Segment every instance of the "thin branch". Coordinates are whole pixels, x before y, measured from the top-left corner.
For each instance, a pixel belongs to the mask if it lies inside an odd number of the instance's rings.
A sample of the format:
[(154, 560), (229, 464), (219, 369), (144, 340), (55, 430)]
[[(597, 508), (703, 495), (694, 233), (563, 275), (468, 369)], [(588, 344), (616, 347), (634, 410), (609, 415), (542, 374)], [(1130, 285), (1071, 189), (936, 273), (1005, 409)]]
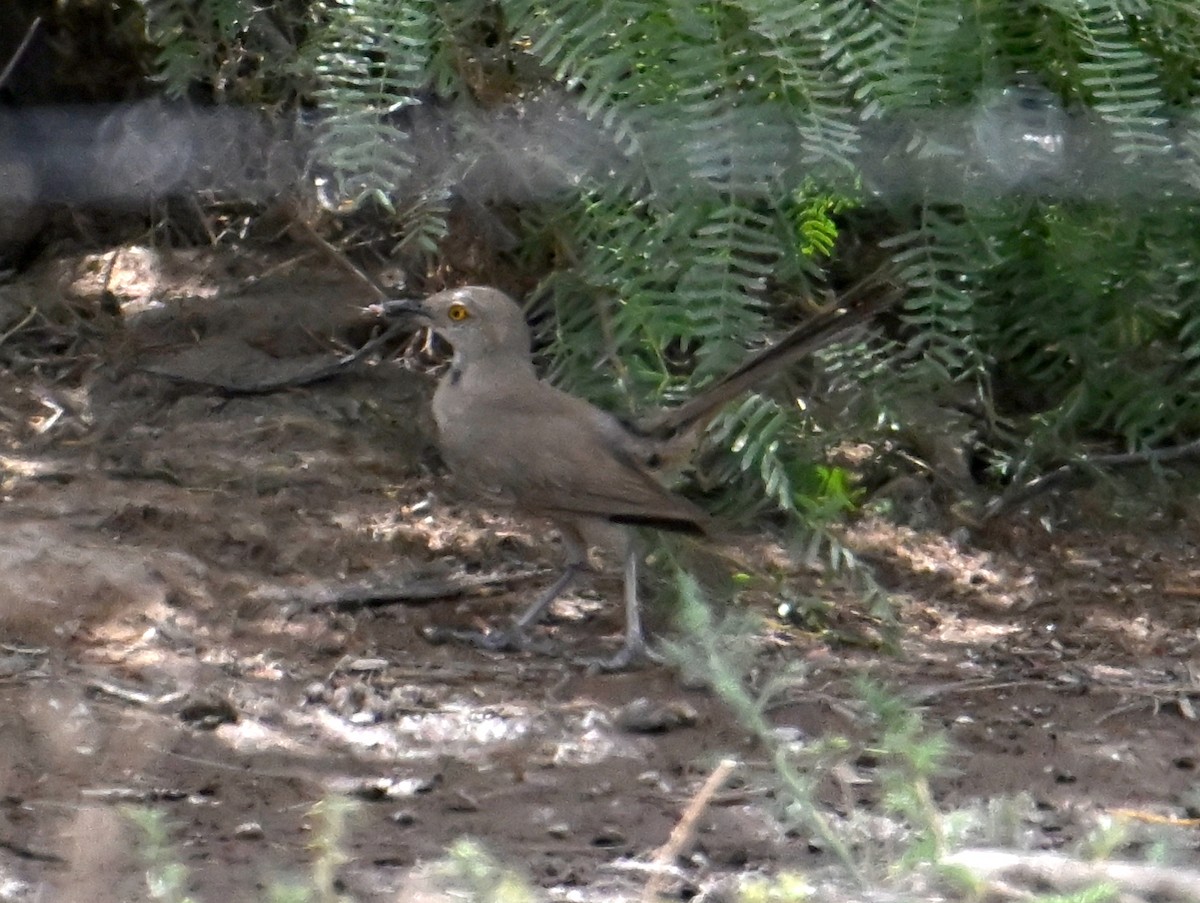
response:
[(390, 296), (379, 284), (356, 265), (341, 251), (323, 237), (301, 216), (293, 214), (290, 225), (293, 234), (310, 243), (364, 287), (379, 301), (387, 301)]
[(0, 336), (0, 345), (2, 345), (23, 328), (39, 313), (38, 307), (34, 306), (29, 309), (27, 314), (14, 326)]
[(1026, 483), (1012, 486), (1003, 494), (991, 502), (984, 510), (982, 519), (986, 521), (1005, 513), (1083, 470), (1150, 464), (1160, 464), (1182, 459), (1200, 457), (1200, 439), (1179, 445), (1128, 453), (1119, 453), (1085, 456), (1062, 464), (1055, 469), (1039, 476)]
[(1025, 852), (982, 848), (957, 851), (942, 859), (943, 864), (963, 867), (988, 885), (1014, 886), (1062, 894), (1073, 894), (1098, 884), (1112, 884), (1121, 892), (1120, 899), (1126, 899), (1125, 893), (1132, 893), (1139, 899), (1171, 900), (1180, 903), (1200, 903), (1200, 872), (1148, 864), (1114, 861), (1081, 862), (1057, 853), (1029, 851)]
[(304, 386), (336, 376), (401, 333), (411, 330), (411, 325), (399, 321), (389, 326), (386, 330), (351, 353), (286, 374), (236, 385), (220, 380), (176, 373), (161, 365), (153, 363), (141, 365), (139, 369), (150, 374), (182, 382), (212, 387), (230, 395), (248, 395), (269, 394), (283, 389)]
[(453, 598), (481, 595), (486, 590), (508, 586), (544, 576), (544, 571), (525, 571), (513, 573), (497, 573), (451, 577), (411, 575), (400, 581), (385, 577), (337, 587), (318, 587), (303, 604), (307, 610), (331, 609), (340, 611), (379, 607), (396, 604), (421, 604)]
[(0, 88), (3, 88), (27, 50), (42, 23), (42, 16), (37, 16), (30, 25), (13, 55), (0, 73)]
[(725, 758), (715, 768), (690, 802), (665, 844), (656, 853), (651, 865), (655, 870), (644, 888), (640, 903), (655, 903), (661, 894), (663, 875), (671, 864), (690, 844), (694, 837), (699, 819), (710, 803), (716, 793), (737, 766), (737, 761)]

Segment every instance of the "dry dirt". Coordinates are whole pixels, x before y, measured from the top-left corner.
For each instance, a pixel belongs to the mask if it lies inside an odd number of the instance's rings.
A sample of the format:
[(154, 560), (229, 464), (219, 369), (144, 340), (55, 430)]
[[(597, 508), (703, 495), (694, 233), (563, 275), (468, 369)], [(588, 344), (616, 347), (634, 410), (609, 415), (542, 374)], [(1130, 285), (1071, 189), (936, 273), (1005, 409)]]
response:
[[(708, 890), (724, 875), (826, 867), (831, 858), (803, 827), (787, 826), (762, 752), (714, 695), (664, 666), (623, 674), (591, 674), (571, 657), (613, 651), (621, 627), (617, 580), (605, 574), (561, 605), (541, 635), (563, 654), (498, 654), (426, 640), (425, 627), (499, 624), (551, 576), (557, 545), (544, 531), (463, 505), (441, 473), (427, 440), (427, 380), (395, 364), (368, 365), (321, 384), (259, 396), (233, 396), (146, 372), (146, 367), (227, 378), (298, 360), (327, 359), (334, 342), (365, 338), (344, 278), (309, 260), (191, 257), (125, 248), (108, 280), (121, 317), (97, 309), (105, 259), (60, 261), (0, 292), (0, 534), (0, 900), (139, 900), (148, 896), (125, 803), (151, 804), (167, 814), (173, 848), (199, 901), (263, 899), (265, 885), (308, 873), (319, 801), (343, 793), (359, 801), (344, 835), (338, 887), (358, 901), (418, 899), (413, 868), (441, 857), (458, 838), (474, 837), (556, 899), (636, 899), (650, 861), (709, 772), (725, 756), (743, 766), (707, 809), (667, 885), (676, 900)], [(863, 737), (865, 717), (853, 681), (869, 674), (911, 701), (953, 744), (933, 791), (943, 810), (1023, 795), (1016, 835), (1033, 850), (1070, 847), (1108, 814), (1183, 867), (1200, 863), (1197, 716), (1199, 538), (1187, 504), (1120, 506), (1093, 490), (1014, 516), (988, 530), (946, 534), (865, 518), (844, 536), (891, 594), (901, 629), (897, 650), (880, 649), (854, 595), (800, 560), (777, 535), (745, 535), (742, 552), (770, 574), (732, 603), (767, 618), (754, 640), (759, 675), (796, 663), (804, 672), (769, 712), (773, 724), (800, 744), (835, 735)], [(833, 816), (874, 811), (880, 797), (871, 755), (856, 754), (817, 785)], [(814, 635), (771, 618), (783, 596), (823, 599), (837, 628)], [(330, 600), (367, 584), (449, 597), (338, 609)], [(251, 285), (248, 274), (273, 267), (273, 276)]]

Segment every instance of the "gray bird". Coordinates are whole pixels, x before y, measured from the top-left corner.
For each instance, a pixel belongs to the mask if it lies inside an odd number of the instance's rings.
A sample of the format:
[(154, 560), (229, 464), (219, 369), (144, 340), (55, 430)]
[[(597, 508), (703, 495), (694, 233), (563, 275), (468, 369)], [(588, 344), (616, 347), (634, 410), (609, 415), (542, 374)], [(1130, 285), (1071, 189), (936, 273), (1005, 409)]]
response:
[[(567, 554), (563, 574), (504, 631), (493, 631), (479, 641), (492, 648), (520, 648), (525, 644), (525, 632), (587, 568), (590, 547), (608, 548), (623, 560), (626, 627), (623, 648), (602, 666), (617, 670), (642, 659), (656, 659), (646, 645), (637, 590), (637, 558), (631, 528), (641, 526), (701, 536), (709, 532), (709, 518), (699, 507), (662, 486), (651, 473), (665, 461), (687, 453), (699, 428), (736, 394), (869, 318), (896, 298), (888, 292), (848, 308), (822, 312), (684, 405), (661, 413), (638, 429), (538, 378), (532, 364), (530, 334), (519, 305), (504, 293), (488, 287), (470, 286), (439, 292), (426, 299), (390, 301), (373, 308), (387, 316), (414, 316), (453, 347), (453, 357), (434, 394), (433, 408), (441, 454), (457, 480), (487, 501), (552, 521), (562, 535)], [(852, 300), (858, 286), (845, 296)]]
[(496, 648), (521, 647), (526, 629), (587, 569), (589, 548), (607, 548), (623, 559), (626, 626), (623, 648), (603, 665), (614, 670), (651, 656), (646, 645), (637, 590), (637, 562), (630, 527), (645, 526), (697, 535), (706, 533), (707, 517), (701, 509), (660, 485), (634, 453), (639, 441), (613, 416), (537, 378), (532, 365), (529, 331), (519, 306), (505, 294), (487, 287), (465, 287), (438, 293), (423, 301), (390, 302), (383, 307), (387, 315), (406, 314), (417, 317), (453, 347), (453, 360), (434, 393), (433, 408), (441, 454), (456, 479), (487, 501), (551, 521), (562, 535), (567, 555), (563, 574), (517, 618), (510, 631), (489, 633), (487, 644)]

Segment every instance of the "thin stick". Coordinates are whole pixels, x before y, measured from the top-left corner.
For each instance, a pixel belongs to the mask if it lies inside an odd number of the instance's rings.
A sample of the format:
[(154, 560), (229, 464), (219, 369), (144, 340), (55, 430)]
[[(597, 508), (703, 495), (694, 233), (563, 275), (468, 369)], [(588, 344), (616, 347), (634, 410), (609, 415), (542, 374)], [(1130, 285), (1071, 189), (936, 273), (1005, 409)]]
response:
[(982, 848), (956, 851), (943, 859), (943, 864), (965, 868), (983, 884), (986, 891), (1001, 885), (1046, 889), (1052, 894), (1067, 894), (1076, 899), (1082, 898), (1081, 889), (1103, 883), (1115, 885), (1112, 899), (1167, 899), (1181, 903), (1200, 903), (1200, 872), (1140, 863), (1112, 861), (1080, 862), (1058, 853), (1031, 851), (1012, 851)]
[(1064, 463), (1056, 468), (1024, 484), (1015, 485), (988, 505), (983, 514), (983, 519), (987, 520), (998, 516), (1025, 502), (1071, 476), (1087, 468), (1111, 468), (1147, 464), (1162, 464), (1177, 460), (1200, 456), (1200, 440), (1192, 440), (1184, 444), (1128, 453), (1101, 454), (1081, 457)]
[(37, 16), (30, 25), (25, 35), (13, 55), (0, 73), (0, 87), (3, 87), (11, 76), (17, 65), (25, 53), (42, 23), (42, 16)]
[(0, 336), (0, 345), (4, 344), (14, 335), (26, 326), (38, 313), (38, 308), (35, 306), (30, 308), (28, 314), (9, 330)]
[(654, 871), (644, 889), (640, 903), (655, 903), (662, 889), (663, 875), (670, 865), (691, 842), (694, 836), (698, 820), (718, 790), (737, 766), (737, 761), (725, 758), (717, 766), (690, 802), (667, 841), (657, 852), (652, 862)]
[(411, 327), (399, 319), (382, 333), (354, 351), (332, 360), (324, 360), (299, 370), (293, 370), (281, 376), (273, 376), (237, 385), (225, 381), (194, 375), (181, 375), (152, 362), (137, 367), (143, 372), (170, 379), (212, 387), (232, 395), (251, 395), (272, 393), (285, 388), (304, 386), (335, 376), (393, 338), (397, 334)]
[(299, 233), (302, 238), (314, 246), (334, 263), (341, 268), (380, 301), (388, 300), (390, 296), (379, 284), (350, 260), (348, 256), (318, 233), (314, 227), (296, 213), (291, 219), (289, 226)]

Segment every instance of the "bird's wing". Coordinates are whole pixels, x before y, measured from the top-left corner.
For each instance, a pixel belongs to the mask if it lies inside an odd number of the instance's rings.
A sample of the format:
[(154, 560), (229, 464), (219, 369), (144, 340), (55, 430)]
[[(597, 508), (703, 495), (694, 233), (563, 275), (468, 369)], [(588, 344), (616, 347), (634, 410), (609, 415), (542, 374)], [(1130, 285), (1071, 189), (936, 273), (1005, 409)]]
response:
[(663, 488), (621, 445), (618, 422), (608, 414), (543, 382), (529, 382), (513, 391), (495, 390), (485, 393), (469, 393), (444, 405), (439, 427), (443, 452), (452, 469), (470, 484), (490, 496), (532, 511), (563, 516), (593, 516), (620, 523), (643, 524), (690, 532), (704, 532), (705, 515), (697, 506)]

